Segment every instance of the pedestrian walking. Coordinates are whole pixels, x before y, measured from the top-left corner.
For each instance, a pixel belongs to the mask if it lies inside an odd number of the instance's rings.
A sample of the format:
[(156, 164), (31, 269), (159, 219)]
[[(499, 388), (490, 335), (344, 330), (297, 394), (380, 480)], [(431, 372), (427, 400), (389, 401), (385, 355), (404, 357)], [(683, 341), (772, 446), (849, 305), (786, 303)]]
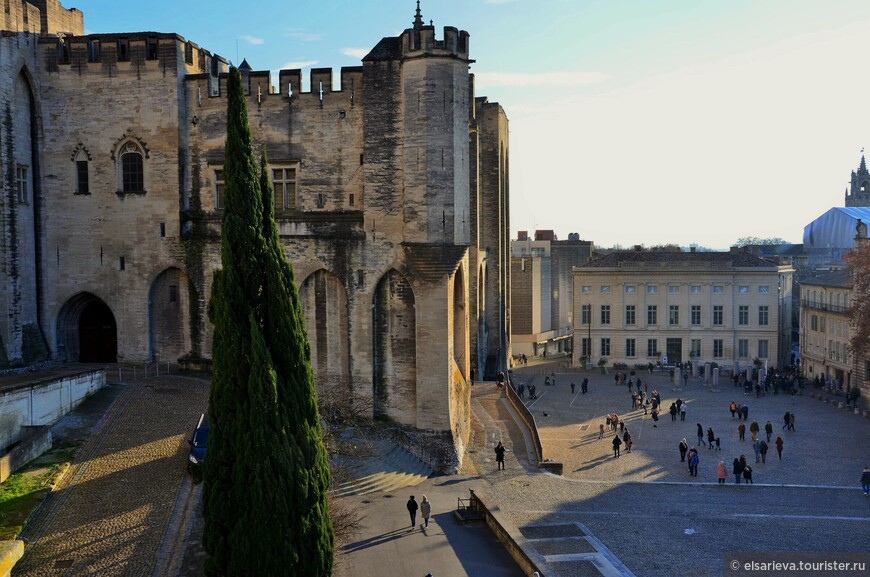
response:
[(766, 439), (767, 443), (770, 443), (773, 430), (773, 428), (772, 424), (769, 419), (765, 426)]
[(676, 421), (678, 410), (676, 403), (672, 402), (669, 409), (669, 412), (671, 416), (672, 421)]
[(624, 432), (622, 440), (626, 447), (626, 452), (631, 454), (631, 448), (633, 444), (633, 441), (629, 430), (626, 428)]
[(743, 419), (744, 421), (748, 420), (749, 409), (748, 405), (743, 404), (742, 411)]
[(762, 441), (758, 439), (755, 439), (753, 443), (753, 448), (755, 455), (755, 462), (758, 463), (760, 462), (761, 448), (761, 443)]
[(659, 420), (658, 416), (658, 412), (657, 408), (653, 408), (651, 411), (651, 417), (654, 422), (653, 427), (657, 427), (657, 421)]
[(783, 424), (784, 422), (782, 429), (787, 429), (789, 426), (790, 417), (791, 413), (788, 411), (786, 411), (783, 417)]
[(788, 430), (795, 431), (795, 416), (794, 412), (790, 412), (789, 417), (789, 423), (787, 431)]
[(730, 411), (733, 419), (735, 418), (735, 414), (737, 409), (736, 403), (732, 401), (730, 405)]
[(775, 445), (777, 450), (779, 460), (782, 460), (782, 452), (784, 443), (782, 437), (778, 436), (775, 441)]
[(422, 517), (424, 521), (422, 528), (424, 529), (428, 528), (429, 521), (431, 512), (431, 504), (427, 498), (427, 496), (423, 495), (420, 504), (420, 512)]
[(713, 430), (710, 426), (707, 430), (707, 435), (708, 447), (711, 451), (714, 447), (714, 445), (716, 438)]
[(599, 436), (598, 438), (599, 440), (603, 438), (604, 436), (604, 424), (602, 423), (600, 423), (599, 428)]
[(686, 414), (687, 410), (687, 403), (683, 403), (680, 407), (680, 419), (681, 421), (685, 421)]
[(697, 429), (698, 445), (705, 445), (704, 436), (704, 430), (701, 424), (697, 422)]
[(622, 441), (617, 433), (614, 437), (612, 441), (614, 456), (614, 458), (620, 458), (620, 448)]
[(750, 426), (751, 438), (753, 442), (755, 442), (760, 428), (759, 424), (754, 420)]
[(575, 383), (573, 382), (572, 381), (570, 385), (571, 386), (571, 390), (572, 396), (575, 392)]
[(861, 478), (861, 482), (863, 491), (865, 497), (870, 495), (870, 467), (865, 467), (862, 473)]
[(717, 466), (717, 478), (719, 484), (725, 484), (726, 479), (727, 475), (727, 468), (724, 460), (720, 460), (719, 464)]
[(689, 447), (686, 438), (683, 438), (679, 444), (679, 449), (681, 460), (681, 462), (685, 462), (686, 457)]
[(414, 529), (416, 525), (416, 517), (418, 509), (418, 504), (415, 500), (415, 496), (411, 495), (406, 505), (408, 511), (410, 516), (411, 529)]
[(586, 394), (588, 389), (588, 378), (584, 378), (581, 384), (581, 392), (582, 394)]
[(741, 441), (745, 440), (745, 432), (746, 428), (744, 423), (740, 422), (738, 426), (738, 430), (739, 438)]
[(769, 448), (769, 446), (767, 442), (762, 440), (760, 440), (760, 447), (761, 459), (762, 463), (766, 463), (766, 456), (768, 452)]
[(732, 468), (732, 472), (735, 477), (735, 483), (740, 485), (741, 481), (743, 472), (743, 466), (739, 458), (735, 458), (733, 462)]

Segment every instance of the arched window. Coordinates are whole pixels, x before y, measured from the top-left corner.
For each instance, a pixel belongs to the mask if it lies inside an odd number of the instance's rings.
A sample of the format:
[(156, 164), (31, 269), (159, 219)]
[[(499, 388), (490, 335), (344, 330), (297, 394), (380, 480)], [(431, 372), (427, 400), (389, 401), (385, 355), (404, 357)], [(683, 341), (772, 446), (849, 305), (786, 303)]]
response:
[(76, 174), (76, 185), (75, 194), (84, 195), (90, 194), (89, 181), (89, 156), (85, 150), (80, 150), (75, 154), (74, 158)]
[(133, 141), (128, 141), (121, 147), (119, 179), (120, 192), (125, 193), (145, 193), (144, 174), (144, 156), (141, 149)]

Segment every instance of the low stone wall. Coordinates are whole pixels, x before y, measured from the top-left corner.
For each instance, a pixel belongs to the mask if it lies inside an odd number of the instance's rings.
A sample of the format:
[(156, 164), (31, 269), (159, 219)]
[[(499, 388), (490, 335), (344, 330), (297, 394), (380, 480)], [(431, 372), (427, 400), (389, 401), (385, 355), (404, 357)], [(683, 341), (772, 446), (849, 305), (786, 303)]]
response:
[(12, 473), (50, 449), (52, 445), (52, 437), (50, 428), (46, 426), (34, 427), (24, 426), (22, 430), (22, 438), (6, 453), (0, 456), (0, 483), (5, 482)]
[(533, 447), (537, 461), (536, 465), (540, 465), (544, 461), (542, 445), (534, 418), (523, 401), (519, 397), (514, 389), (509, 377), (504, 387), (507, 399), (511, 405), (520, 417), (533, 439)]
[(20, 560), (24, 553), (24, 542), (20, 540), (15, 540), (11, 541), (0, 541), (0, 577), (10, 577), (12, 568)]
[(79, 373), (21, 384), (3, 390), (0, 394), (0, 451), (21, 440), (23, 427), (48, 425), (52, 424), (76, 407), (88, 396), (104, 386), (106, 382), (105, 370), (92, 370)]
[(527, 555), (518, 541), (524, 539), (519, 533), (518, 529), (509, 526), (503, 521), (497, 507), (488, 507), (472, 489), (470, 506), (474, 508), (481, 513), (487, 525), (499, 541), (526, 575), (531, 575), (537, 571), (541, 577), (545, 577), (544, 573), (536, 562)]

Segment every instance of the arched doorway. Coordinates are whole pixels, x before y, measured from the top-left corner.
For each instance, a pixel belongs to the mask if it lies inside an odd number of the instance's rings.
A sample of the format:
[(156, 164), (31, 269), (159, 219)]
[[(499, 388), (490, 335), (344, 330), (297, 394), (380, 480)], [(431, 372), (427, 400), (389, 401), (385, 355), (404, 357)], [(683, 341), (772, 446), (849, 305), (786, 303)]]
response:
[(67, 300), (58, 315), (57, 334), (57, 342), (58, 358), (68, 362), (117, 362), (117, 325), (112, 311), (101, 299), (90, 293), (81, 293)]

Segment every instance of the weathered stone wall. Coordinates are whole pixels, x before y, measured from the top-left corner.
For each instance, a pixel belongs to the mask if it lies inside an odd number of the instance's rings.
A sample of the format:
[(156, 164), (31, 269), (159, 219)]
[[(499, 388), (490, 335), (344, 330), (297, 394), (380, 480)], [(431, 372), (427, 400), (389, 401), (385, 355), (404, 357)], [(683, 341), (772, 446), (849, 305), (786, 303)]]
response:
[(89, 371), (81, 374), (43, 382), (33, 383), (0, 393), (0, 450), (18, 441), (23, 426), (38, 426), (51, 424), (80, 404), (83, 399), (105, 385), (106, 381), (104, 371)]
[(480, 168), (479, 177), (481, 214), (486, 216), (480, 220), (480, 244), (487, 254), (486, 285), (483, 290), (485, 295), (488, 330), (486, 364), (482, 369), (482, 376), (493, 378), (498, 371), (503, 370), (510, 355), (509, 337), (511, 333), (510, 320), (510, 255), (508, 166), (508, 147), (507, 118), (501, 106), (496, 103), (488, 103), (485, 98), (479, 98), (475, 101), (479, 128), (479, 140)]
[[(2, 192), (0, 198), (0, 253), (2, 257), (2, 280), (0, 284), (0, 305), (6, 313), (0, 319), (0, 338), (5, 350), (4, 355), (9, 363), (25, 362), (24, 347), (26, 327), (36, 326), (37, 295), (36, 212), (40, 202), (39, 155), (34, 153), (34, 144), (39, 144), (39, 84), (33, 75), (38, 66), (37, 37), (30, 34), (4, 34), (0, 38), (0, 133), (0, 174), (2, 178)], [(36, 346), (28, 348), (28, 360), (38, 360), (40, 350), (45, 354), (44, 347), (40, 348), (37, 341)], [(18, 190), (20, 176), (24, 177), (25, 195), (21, 201)]]
[[(383, 39), (361, 66), (341, 69), (340, 88), (334, 91), (331, 69), (312, 69), (310, 89), (302, 92), (300, 71), (280, 71), (276, 91), (268, 73), (243, 69), (250, 123), (256, 147), (266, 149), (276, 196), (276, 219), (281, 241), (295, 270), (318, 382), (349, 385), (374, 400), (375, 411), (399, 422), (452, 435), (460, 449), (468, 439), (469, 379), (475, 331), (497, 342), (487, 349), (507, 355), (508, 254), (506, 117), (498, 105), (483, 105), (486, 157), (469, 141), (469, 119), (474, 118), (473, 85), (468, 74), (468, 34), (449, 27), (436, 40), (434, 27), (419, 24), (398, 37)], [(43, 38), (32, 54), (42, 172), (39, 181), (45, 205), (30, 234), (43, 279), (44, 305), (37, 314), (54, 357), (76, 361), (91, 337), (78, 328), (79, 319), (94, 317), (97, 338), (117, 342), (118, 361), (210, 357), (212, 329), (205, 315), (214, 270), (220, 266), (220, 191), (226, 119), (226, 62), (173, 34), (139, 33)], [(144, 190), (123, 191), (121, 157), (137, 153), (143, 158)], [(482, 270), (489, 279), (486, 298), (478, 294)], [(4, 247), (4, 266), (10, 265), (8, 242)], [(496, 256), (482, 269), (486, 254)], [(493, 175), (484, 184), (477, 174)]]

